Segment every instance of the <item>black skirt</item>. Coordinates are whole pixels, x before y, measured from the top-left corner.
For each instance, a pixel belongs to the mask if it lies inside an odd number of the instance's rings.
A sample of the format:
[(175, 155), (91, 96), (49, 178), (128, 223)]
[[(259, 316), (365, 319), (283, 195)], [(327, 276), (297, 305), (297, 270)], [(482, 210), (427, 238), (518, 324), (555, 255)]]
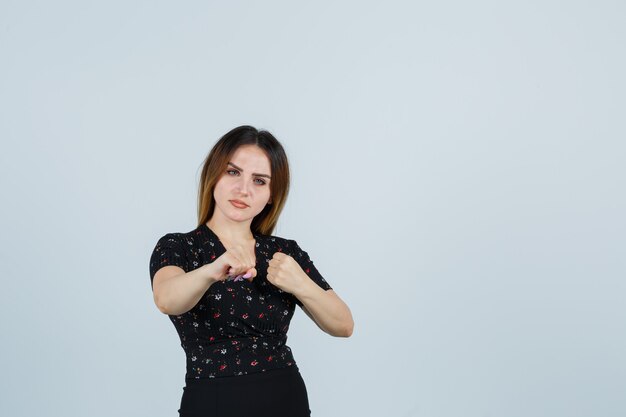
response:
[(179, 413), (180, 417), (276, 417), (309, 417), (311, 413), (309, 407), (307, 389), (296, 364), (288, 367), (238, 376), (211, 378), (187, 379), (183, 391)]

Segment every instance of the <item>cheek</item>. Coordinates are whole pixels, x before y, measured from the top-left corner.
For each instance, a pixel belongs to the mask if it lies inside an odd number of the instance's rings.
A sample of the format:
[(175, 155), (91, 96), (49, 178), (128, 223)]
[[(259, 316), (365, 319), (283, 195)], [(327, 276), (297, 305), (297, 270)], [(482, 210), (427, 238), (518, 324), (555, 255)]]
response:
[(223, 184), (220, 182), (219, 182), (215, 185), (213, 193), (215, 195), (213, 196), (218, 196), (222, 194), (223, 192)]
[(215, 192), (220, 194), (224, 194), (226, 192), (230, 189), (232, 185), (230, 182), (228, 177), (223, 177), (216, 183), (215, 188)]
[(269, 199), (270, 195), (270, 191), (267, 187), (263, 187), (263, 189), (257, 190), (256, 195), (257, 200), (258, 198), (259, 204), (265, 205)]

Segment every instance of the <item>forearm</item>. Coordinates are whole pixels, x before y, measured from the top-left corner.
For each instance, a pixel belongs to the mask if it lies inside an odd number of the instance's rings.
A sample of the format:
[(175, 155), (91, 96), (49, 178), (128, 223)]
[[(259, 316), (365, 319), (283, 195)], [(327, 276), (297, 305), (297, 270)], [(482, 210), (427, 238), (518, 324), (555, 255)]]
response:
[(214, 281), (210, 264), (206, 265), (186, 273), (174, 276), (161, 283), (160, 294), (155, 300), (159, 310), (165, 314), (172, 315), (180, 315), (192, 309), (199, 301)]
[(349, 337), (353, 331), (354, 324), (351, 312), (347, 305), (338, 296), (334, 291), (327, 291), (318, 286), (315, 282), (309, 280), (299, 292), (295, 295), (301, 301), (317, 324), (326, 332), (334, 336)]

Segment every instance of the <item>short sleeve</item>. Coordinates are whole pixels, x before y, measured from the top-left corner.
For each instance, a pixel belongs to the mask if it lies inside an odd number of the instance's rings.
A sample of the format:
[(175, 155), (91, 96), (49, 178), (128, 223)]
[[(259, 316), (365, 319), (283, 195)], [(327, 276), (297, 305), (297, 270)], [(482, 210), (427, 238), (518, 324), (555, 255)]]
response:
[(149, 264), (149, 270), (152, 289), (153, 289), (153, 280), (156, 273), (159, 269), (165, 266), (172, 265), (180, 267), (186, 272), (189, 270), (187, 257), (185, 253), (184, 247), (181, 242), (179, 236), (175, 233), (168, 233), (159, 239), (152, 253)]
[[(320, 287), (325, 290), (330, 290), (332, 288), (318, 270), (309, 256), (307, 252), (300, 247), (295, 240), (291, 240), (291, 255), (298, 263), (307, 275)], [(302, 307), (302, 302), (295, 297), (294, 297), (297, 304)]]

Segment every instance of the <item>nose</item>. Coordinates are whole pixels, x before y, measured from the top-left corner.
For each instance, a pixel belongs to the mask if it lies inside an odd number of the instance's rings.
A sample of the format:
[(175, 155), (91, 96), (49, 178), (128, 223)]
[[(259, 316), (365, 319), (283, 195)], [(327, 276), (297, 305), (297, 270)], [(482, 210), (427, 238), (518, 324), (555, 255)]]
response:
[(243, 175), (239, 177), (238, 186), (240, 193), (246, 196), (248, 195), (248, 189), (249, 185), (248, 182), (244, 176)]

